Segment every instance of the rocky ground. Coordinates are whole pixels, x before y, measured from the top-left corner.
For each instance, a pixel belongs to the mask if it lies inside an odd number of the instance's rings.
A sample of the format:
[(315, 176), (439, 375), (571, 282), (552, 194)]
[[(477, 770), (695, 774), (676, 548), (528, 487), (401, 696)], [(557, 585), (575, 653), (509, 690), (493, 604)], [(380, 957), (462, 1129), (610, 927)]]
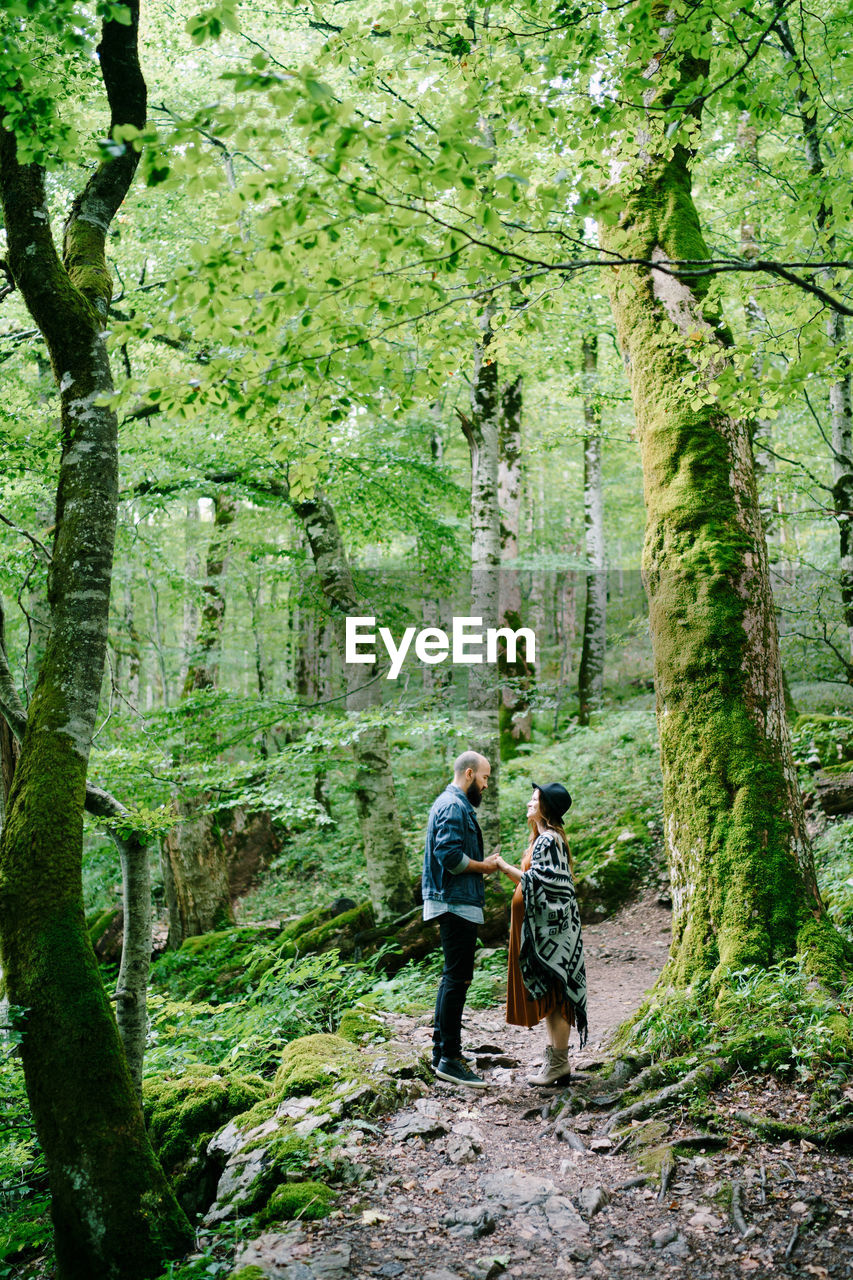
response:
[[(682, 1107), (636, 1125), (624, 1141), (605, 1134), (607, 1112), (592, 1105), (557, 1128), (553, 1116), (568, 1095), (565, 1086), (545, 1091), (528, 1085), (524, 1077), (539, 1058), (541, 1032), (506, 1027), (500, 1009), (466, 1015), (467, 1050), (491, 1083), (487, 1092), (475, 1093), (436, 1082), (393, 1117), (352, 1130), (348, 1155), (364, 1169), (363, 1181), (342, 1193), (335, 1214), (320, 1222), (280, 1226), (238, 1251), (237, 1265), (257, 1264), (264, 1275), (281, 1280), (352, 1280), (369, 1277), (409, 1280), (537, 1280), (544, 1275), (605, 1277), (654, 1273), (668, 1277), (789, 1276), (844, 1277), (853, 1275), (853, 1196), (847, 1155), (819, 1151), (807, 1142), (767, 1144), (732, 1119), (735, 1111), (805, 1121), (808, 1093), (775, 1080), (736, 1076), (697, 1110)], [(585, 928), (590, 996), (590, 1043), (572, 1062), (577, 1081), (600, 1059), (610, 1033), (638, 1004), (660, 968), (668, 944), (669, 912), (652, 896), (603, 923)], [(429, 1046), (429, 1019), (395, 1018), (393, 1034)], [(689, 1141), (673, 1154), (671, 1143)]]

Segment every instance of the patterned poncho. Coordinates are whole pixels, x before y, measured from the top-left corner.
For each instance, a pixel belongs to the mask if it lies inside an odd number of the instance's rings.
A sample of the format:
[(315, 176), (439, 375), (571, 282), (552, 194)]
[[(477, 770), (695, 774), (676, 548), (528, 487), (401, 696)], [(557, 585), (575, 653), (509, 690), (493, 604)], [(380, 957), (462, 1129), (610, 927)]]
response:
[(587, 1039), (587, 994), (584, 956), (579, 913), (567, 851), (559, 837), (546, 831), (536, 839), (532, 849), (530, 869), (522, 873), (521, 883), (524, 906), (519, 962), (524, 986), (533, 1000), (546, 998), (555, 988), (573, 1011), (582, 1049)]

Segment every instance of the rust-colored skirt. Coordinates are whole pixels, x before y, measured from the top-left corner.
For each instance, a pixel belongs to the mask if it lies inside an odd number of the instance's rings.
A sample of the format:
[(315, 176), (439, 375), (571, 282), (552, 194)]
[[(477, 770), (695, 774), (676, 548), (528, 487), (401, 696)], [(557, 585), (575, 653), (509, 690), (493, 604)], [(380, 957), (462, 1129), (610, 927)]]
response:
[[(521, 884), (516, 886), (512, 900), (508, 960), (506, 1023), (531, 1028), (552, 1012), (559, 1011), (570, 1025), (574, 1026), (573, 1012), (564, 995), (556, 986), (547, 996), (538, 1000), (531, 999), (523, 983), (519, 962), (522, 923), (525, 912)], [(521, 864), (522, 871), (529, 870), (530, 856), (526, 853)]]

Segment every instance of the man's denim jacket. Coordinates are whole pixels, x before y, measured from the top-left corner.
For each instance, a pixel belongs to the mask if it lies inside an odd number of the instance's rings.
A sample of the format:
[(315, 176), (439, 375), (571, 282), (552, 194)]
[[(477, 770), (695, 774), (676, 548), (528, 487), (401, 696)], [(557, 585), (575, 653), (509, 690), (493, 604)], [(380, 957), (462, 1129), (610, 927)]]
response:
[(423, 899), (455, 904), (483, 905), (485, 900), (483, 876), (478, 873), (454, 872), (466, 856), (473, 861), (483, 861), (483, 839), (474, 808), (461, 788), (451, 782), (433, 803), (428, 822), (422, 883)]

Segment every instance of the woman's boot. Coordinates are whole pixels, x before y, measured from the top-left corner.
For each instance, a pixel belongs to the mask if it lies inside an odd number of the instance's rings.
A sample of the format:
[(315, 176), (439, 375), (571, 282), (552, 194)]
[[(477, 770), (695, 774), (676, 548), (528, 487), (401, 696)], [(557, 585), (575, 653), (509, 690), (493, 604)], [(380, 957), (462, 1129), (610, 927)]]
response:
[(528, 1077), (527, 1082), (532, 1085), (543, 1086), (553, 1085), (569, 1076), (568, 1050), (558, 1050), (549, 1044), (545, 1051), (545, 1060), (539, 1073)]

